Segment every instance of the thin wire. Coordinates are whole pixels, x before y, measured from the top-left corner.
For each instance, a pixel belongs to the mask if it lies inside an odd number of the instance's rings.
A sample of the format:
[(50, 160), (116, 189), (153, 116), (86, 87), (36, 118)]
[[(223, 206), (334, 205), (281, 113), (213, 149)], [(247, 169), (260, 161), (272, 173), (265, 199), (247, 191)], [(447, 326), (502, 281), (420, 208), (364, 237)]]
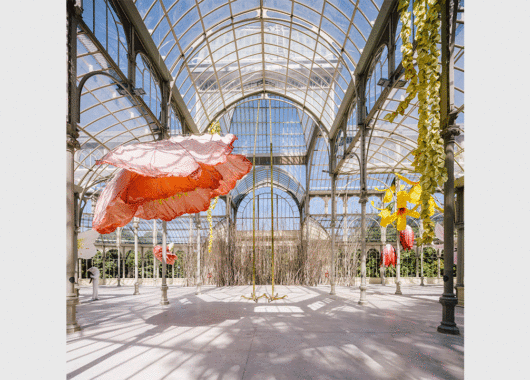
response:
[(255, 242), (255, 207), (256, 203), (255, 194), (256, 172), (255, 158), (257, 137), (257, 133), (259, 120), (260, 108), (260, 101), (258, 101), (258, 109), (257, 114), (255, 131), (254, 138), (253, 164), (253, 219), (252, 217), (253, 225), (253, 255), (252, 259), (253, 265), (253, 273), (252, 277), (253, 283), (253, 295), (255, 298), (255, 278), (256, 274), (255, 259), (255, 249), (256, 251)]

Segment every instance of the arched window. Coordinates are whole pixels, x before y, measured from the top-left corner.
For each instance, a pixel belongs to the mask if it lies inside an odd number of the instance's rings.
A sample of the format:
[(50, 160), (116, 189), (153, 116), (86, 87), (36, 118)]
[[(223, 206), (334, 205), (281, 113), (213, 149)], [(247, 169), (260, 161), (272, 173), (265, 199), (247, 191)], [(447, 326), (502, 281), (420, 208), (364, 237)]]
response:
[(136, 82), (135, 84), (136, 88), (141, 88), (146, 93), (142, 93), (141, 96), (144, 101), (158, 120), (160, 120), (161, 112), (161, 90), (149, 60), (143, 54), (138, 54), (136, 58)]
[(372, 61), (370, 73), (367, 80), (365, 93), (366, 101), (367, 113), (370, 112), (381, 93), (384, 88), (379, 82), (382, 78), (388, 79), (388, 50), (385, 44), (379, 48), (379, 49)]
[(82, 16), (83, 20), (88, 27), (95, 35), (99, 42), (112, 58), (118, 67), (121, 69), (122, 73), (127, 74), (127, 69), (128, 65), (127, 58), (127, 42), (123, 26), (113, 9), (108, 0), (85, 0), (83, 3), (83, 12)]

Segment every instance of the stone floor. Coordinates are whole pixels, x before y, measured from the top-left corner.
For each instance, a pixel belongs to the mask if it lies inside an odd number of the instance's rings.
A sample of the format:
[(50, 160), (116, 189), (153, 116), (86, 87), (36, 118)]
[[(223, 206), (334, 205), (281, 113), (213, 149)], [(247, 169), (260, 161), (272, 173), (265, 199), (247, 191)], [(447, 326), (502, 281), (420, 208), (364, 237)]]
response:
[[(337, 287), (337, 296), (329, 296), (330, 287), (276, 286), (275, 291), (287, 298), (269, 303), (264, 297), (256, 303), (242, 299), (241, 295), (250, 296), (251, 286), (217, 288), (209, 286), (202, 289), (202, 295), (195, 295), (195, 288), (170, 286), (168, 292), (169, 306), (160, 306), (160, 288), (142, 286), (140, 295), (133, 296), (133, 287), (100, 286), (99, 300), (91, 301), (92, 288), (81, 288), (77, 319), (83, 330), (67, 336), (67, 379), (78, 379), (343, 379), (464, 379), (464, 310), (457, 307), (455, 319), (461, 334), (457, 337), (436, 332), (442, 316), (442, 307), (438, 300), (444, 288), (439, 285), (417, 286), (402, 286), (403, 295), (395, 295), (395, 286), (370, 285), (367, 293), (368, 305), (358, 306), (359, 288)], [(258, 286), (256, 293), (270, 292), (271, 286)]]

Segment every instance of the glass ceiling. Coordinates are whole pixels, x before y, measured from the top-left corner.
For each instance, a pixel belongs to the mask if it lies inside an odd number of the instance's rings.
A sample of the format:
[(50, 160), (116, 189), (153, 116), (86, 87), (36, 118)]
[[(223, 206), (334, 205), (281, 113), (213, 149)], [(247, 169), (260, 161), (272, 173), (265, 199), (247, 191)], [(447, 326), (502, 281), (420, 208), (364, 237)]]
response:
[[(286, 171), (279, 167), (275, 166), (273, 169), (273, 177), (272, 179), (275, 186), (285, 191), (295, 198), (300, 206), (303, 202), (305, 191), (299, 181)], [(253, 188), (253, 170), (242, 179), (238, 183), (231, 193), (234, 202), (237, 206), (243, 199)], [(271, 171), (269, 166), (256, 166), (256, 188), (262, 187), (270, 184), (271, 178)]]
[(277, 0), (178, 0), (135, 0), (135, 4), (165, 63), (175, 80), (175, 84), (200, 130), (204, 131), (208, 124), (235, 102), (254, 93), (267, 92), (278, 94), (297, 102), (315, 114), (325, 127), (329, 131), (376, 18), (383, 0), (372, 1), (322, 0), (305, 1)]
[[(334, 121), (378, 13), (383, 0), (223, 0), (135, 0), (134, 4), (147, 28), (187, 107), (201, 132), (214, 120), (220, 120), (223, 133), (237, 134), (234, 153), (252, 156), (258, 105), (260, 110), (255, 154), (268, 157), (271, 125), (274, 155), (306, 157), (307, 172), (304, 165), (274, 167), (275, 184), (294, 194), (300, 205), (305, 191), (330, 191), (328, 134)], [(136, 85), (146, 92), (138, 97), (132, 96), (119, 84), (127, 81), (127, 41), (123, 27), (109, 2), (85, 0), (77, 38), (77, 71), (78, 85), (83, 81), (80, 101), (79, 140), (81, 147), (75, 154), (75, 183), (85, 188), (103, 186), (117, 168), (105, 165), (95, 165), (95, 161), (117, 145), (153, 140), (159, 137), (161, 100), (160, 88), (148, 59), (140, 54), (135, 57)], [(391, 90), (385, 100), (376, 107), (374, 102), (383, 89), (376, 84), (379, 78), (387, 76), (388, 50), (383, 48), (377, 55), (367, 89), (368, 111), (373, 113), (367, 140), (368, 164), (368, 188), (388, 186), (394, 176), (389, 173), (402, 172), (414, 180), (411, 151), (416, 147), (418, 113), (417, 100), (412, 101), (404, 116), (396, 118), (392, 124), (382, 118), (394, 110), (405, 95), (407, 87)], [(458, 111), (457, 123), (464, 129), (464, 15), (459, 11), (456, 35), (454, 104)], [(338, 190), (359, 190), (359, 169), (357, 157), (351, 155), (342, 167), (337, 184)], [(356, 112), (354, 107), (349, 113), (344, 133), (335, 153), (343, 154), (357, 133)], [(464, 138), (462, 132), (455, 144), (455, 177), (464, 175)], [(171, 134), (181, 134), (183, 129), (174, 103), (169, 108), (169, 128)], [(235, 200), (251, 188), (252, 176), (250, 172), (232, 192)], [(270, 168), (260, 167), (261, 182), (270, 178)], [(396, 65), (400, 60), (399, 23), (397, 33)], [(314, 151), (309, 151), (315, 136)], [(357, 143), (352, 152), (360, 151)]]

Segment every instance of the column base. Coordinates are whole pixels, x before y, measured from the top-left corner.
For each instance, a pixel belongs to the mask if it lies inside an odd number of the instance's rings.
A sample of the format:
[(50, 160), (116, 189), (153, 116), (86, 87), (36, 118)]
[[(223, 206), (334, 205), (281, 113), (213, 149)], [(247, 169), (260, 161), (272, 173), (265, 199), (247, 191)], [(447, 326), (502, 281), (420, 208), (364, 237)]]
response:
[(454, 335), (459, 335), (460, 333), (458, 328), (454, 320), (454, 309), (458, 301), (454, 294), (450, 293), (446, 293), (441, 296), (439, 300), (443, 307), (442, 314), (442, 323), (438, 326), (437, 331), (443, 333)]
[(366, 293), (367, 287), (366, 285), (361, 285), (359, 286), (360, 292), (360, 298), (358, 302), (359, 305), (363, 305), (367, 303), (366, 297)]
[(335, 284), (332, 284), (331, 286), (330, 295), (336, 295)]
[(420, 287), (421, 286), (425, 286), (424, 281), (424, 277), (421, 277)]
[(401, 281), (397, 281), (396, 284), (396, 290), (395, 294), (398, 295), (402, 295), (401, 286)]
[(464, 307), (464, 286), (460, 286), (458, 284), (455, 288), (458, 301), (457, 305), (455, 306)]
[(66, 333), (69, 334), (76, 332), (81, 331), (81, 326), (76, 322), (73, 324), (67, 324)]
[(75, 305), (80, 305), (80, 301), (79, 292), (80, 290), (78, 286), (80, 285), (76, 284), (75, 283), (76, 288), (75, 289), (76, 296)]
[(78, 323), (76, 319), (76, 305), (79, 299), (73, 295), (69, 295), (71, 296), (67, 296), (66, 302), (67, 314), (67, 319), (66, 330), (67, 334), (73, 333), (81, 330), (81, 326)]
[(167, 292), (168, 288), (167, 285), (162, 285), (161, 287), (161, 291), (162, 295), (161, 296), (160, 305), (168, 305), (169, 303), (169, 301), (167, 297)]
[(135, 288), (133, 295), (138, 295), (140, 294), (139, 289), (139, 284), (137, 281), (134, 285), (134, 290)]
[(441, 322), (440, 326), (437, 327), (437, 331), (440, 333), (442, 333), (454, 335), (460, 335), (459, 329), (458, 328), (454, 322), (451, 324), (452, 323), (447, 323)]

